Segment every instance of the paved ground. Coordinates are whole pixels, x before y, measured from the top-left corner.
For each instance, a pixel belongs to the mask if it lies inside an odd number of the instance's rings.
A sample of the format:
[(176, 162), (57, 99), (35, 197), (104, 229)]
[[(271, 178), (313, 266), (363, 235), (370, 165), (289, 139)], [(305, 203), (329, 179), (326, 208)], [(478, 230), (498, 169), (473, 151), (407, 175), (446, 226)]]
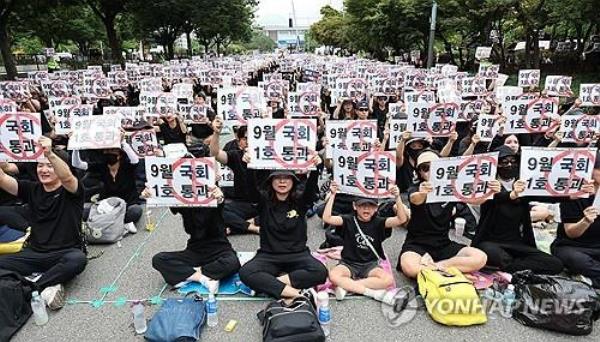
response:
[[(600, 327), (597, 322), (593, 335), (585, 337), (571, 337), (525, 327), (515, 321), (503, 318), (491, 319), (486, 325), (466, 328), (450, 328), (433, 323), (421, 310), (411, 322), (399, 327), (392, 327), (381, 311), (381, 307), (377, 302), (361, 298), (332, 303), (332, 341), (477, 341), (483, 340), (512, 341), (526, 337), (528, 341), (562, 341), (567, 339), (581, 341), (597, 341), (600, 336)], [(156, 252), (178, 250), (185, 246), (186, 237), (180, 219), (167, 213), (152, 234), (142, 229), (138, 234), (123, 239), (122, 246), (91, 247), (92, 254), (103, 251), (103, 255), (89, 263), (85, 272), (67, 286), (69, 298), (79, 300), (92, 300), (101, 298), (100, 288), (114, 284), (116, 292), (107, 294), (104, 300), (109, 301), (125, 296), (129, 299), (137, 299), (153, 297), (160, 293), (164, 283), (159, 274), (151, 268), (151, 258)], [(129, 307), (118, 307), (111, 303), (106, 303), (97, 309), (89, 304), (71, 304), (51, 315), (49, 323), (43, 327), (36, 327), (31, 319), (12, 341), (134, 341), (143, 339), (134, 335)], [(204, 328), (203, 341), (261, 341), (261, 330), (255, 315), (266, 303), (253, 301), (228, 301), (219, 303), (219, 325), (215, 328)], [(258, 236), (237, 236), (230, 239), (237, 251), (254, 251), (258, 246)], [(405, 234), (398, 229), (385, 243), (385, 248), (391, 259), (395, 261)], [(309, 228), (309, 246), (314, 249), (324, 238), (318, 219), (312, 217)], [(238, 326), (232, 334), (223, 331), (224, 325), (228, 319), (238, 320)], [(395, 273), (398, 284), (407, 284), (407, 279)], [(146, 313), (148, 318), (156, 310), (156, 306), (151, 306)], [(176, 296), (173, 292), (166, 290), (162, 296)], [(160, 208), (153, 215), (159, 216), (164, 212)]]

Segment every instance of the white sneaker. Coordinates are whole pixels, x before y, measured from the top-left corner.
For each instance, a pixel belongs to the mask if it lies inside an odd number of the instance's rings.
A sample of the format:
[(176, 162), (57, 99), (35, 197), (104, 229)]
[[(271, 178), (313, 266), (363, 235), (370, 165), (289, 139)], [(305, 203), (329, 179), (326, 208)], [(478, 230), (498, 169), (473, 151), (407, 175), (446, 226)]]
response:
[(347, 294), (347, 290), (346, 290), (339, 286), (338, 285), (335, 289), (335, 294), (336, 300), (340, 301), (344, 299)]
[(57, 285), (51, 286), (46, 288), (41, 292), (41, 296), (50, 310), (54, 310), (53, 311), (61, 309), (66, 303), (66, 299), (64, 293), (64, 288), (61, 283)]
[(127, 231), (128, 232), (133, 234), (137, 233), (137, 229), (135, 225), (135, 223), (131, 222), (125, 224), (125, 228)]

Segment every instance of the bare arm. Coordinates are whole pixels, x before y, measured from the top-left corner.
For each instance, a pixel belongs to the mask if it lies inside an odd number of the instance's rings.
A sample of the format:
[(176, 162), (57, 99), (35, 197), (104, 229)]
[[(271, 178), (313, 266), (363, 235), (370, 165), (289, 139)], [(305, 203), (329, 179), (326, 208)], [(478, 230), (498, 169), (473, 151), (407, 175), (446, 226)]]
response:
[(332, 180), (330, 187), (330, 191), (331, 191), (330, 195), (327, 200), (324, 210), (323, 217), (323, 221), (328, 224), (334, 226), (343, 226), (343, 220), (341, 216), (333, 216), (332, 211), (335, 199), (335, 196), (337, 192), (337, 184)]
[(121, 148), (126, 154), (129, 159), (130, 163), (130, 164), (134, 165), (139, 163), (139, 158), (130, 145), (130, 144), (123, 140), (121, 143)]
[(419, 191), (412, 193), (409, 198), (410, 203), (414, 204), (415, 205), (420, 205), (424, 203), (425, 203), (428, 193), (430, 193), (433, 189), (430, 183), (428, 182), (422, 182), (419, 187)]
[(19, 170), (16, 164), (7, 162), (0, 162), (0, 169), (6, 173), (10, 175), (14, 175), (19, 174)]
[(406, 131), (404, 132), (403, 132), (401, 137), (399, 141), (398, 142), (396, 149), (396, 167), (399, 168), (403, 166), (404, 160), (404, 155), (405, 143), (411, 136), (411, 132), (407, 131)]
[(223, 124), (219, 118), (214, 118), (212, 125), (213, 131), (213, 135), (210, 141), (210, 154), (216, 158), (219, 162), (223, 164), (227, 164), (228, 160), (227, 153), (220, 148), (219, 143), (219, 136), (221, 132)]
[(0, 167), (0, 189), (1, 189), (14, 196), (17, 196), (18, 192), (18, 184), (15, 178), (6, 174), (3, 167)]
[(78, 181), (76, 177), (72, 174), (68, 165), (52, 151), (52, 140), (46, 137), (41, 136), (39, 142), (43, 149), (45, 157), (47, 158), (52, 165), (55, 173), (61, 182), (64, 188), (71, 193), (74, 193), (78, 191)]
[(584, 217), (576, 223), (564, 223), (565, 232), (568, 237), (573, 239), (581, 237), (587, 230), (595, 220), (598, 215), (598, 209), (594, 207), (589, 207), (584, 210)]
[(385, 228), (391, 228), (400, 226), (404, 224), (408, 221), (408, 216), (404, 209), (404, 206), (401, 199), (400, 193), (396, 185), (389, 191), (395, 196), (396, 202), (396, 216), (394, 217), (387, 218), (385, 222)]
[(458, 133), (455, 131), (453, 132), (452, 132), (448, 140), (448, 141), (440, 153), (440, 156), (443, 157), (448, 157), (450, 154), (453, 146), (458, 137)]

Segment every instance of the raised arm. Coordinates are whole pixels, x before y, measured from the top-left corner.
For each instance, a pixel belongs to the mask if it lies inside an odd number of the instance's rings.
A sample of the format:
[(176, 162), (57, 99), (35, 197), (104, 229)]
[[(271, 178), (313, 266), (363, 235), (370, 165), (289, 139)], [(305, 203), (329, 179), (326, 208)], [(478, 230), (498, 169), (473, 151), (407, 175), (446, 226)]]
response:
[(216, 158), (219, 162), (225, 165), (228, 161), (227, 153), (220, 148), (219, 143), (219, 138), (223, 125), (222, 121), (217, 117), (213, 120), (212, 125), (213, 131), (213, 135), (210, 141), (210, 154)]
[(404, 155), (405, 145), (406, 141), (410, 139), (412, 133), (408, 131), (404, 131), (402, 134), (400, 139), (397, 144), (396, 149), (396, 167), (399, 168), (403, 166), (404, 160)]
[[(319, 173), (316, 169), (310, 172), (308, 178), (305, 185), (304, 191), (302, 195), (303, 203), (308, 204), (313, 202), (316, 196), (318, 189), (318, 181)], [(318, 166), (322, 161), (318, 154), (315, 154), (312, 160), (315, 166)]]
[(89, 166), (87, 162), (82, 160), (80, 156), (80, 151), (75, 149), (72, 153), (71, 161), (73, 166), (74, 167), (81, 170), (87, 170)]
[(336, 182), (332, 181), (330, 185), (330, 195), (329, 195), (324, 209), (323, 216), (323, 221), (328, 224), (334, 226), (343, 226), (343, 220), (341, 216), (332, 216), (332, 212), (338, 187)]
[(52, 165), (55, 173), (61, 182), (63, 187), (68, 191), (75, 194), (78, 190), (78, 181), (76, 177), (72, 174), (69, 167), (67, 163), (65, 162), (52, 151), (52, 140), (42, 135), (39, 140), (39, 144), (42, 146), (45, 157), (47, 158)]
[(8, 170), (8, 163), (4, 162), (0, 162), (0, 189), (4, 190), (5, 191), (14, 196), (17, 196), (18, 190), (18, 184), (15, 178), (5, 173), (5, 170)]
[(441, 157), (446, 157), (450, 156), (452, 148), (454, 144), (458, 138), (458, 134), (455, 130), (450, 135), (446, 144), (441, 151), (440, 154)]
[(410, 203), (416, 205), (421, 205), (425, 203), (428, 193), (430, 193), (433, 189), (431, 183), (427, 182), (422, 182), (419, 186), (419, 190), (411, 194), (409, 198)]
[(129, 143), (128, 143), (124, 140), (122, 140), (121, 144), (121, 148), (126, 154), (130, 162), (130, 164), (134, 165), (139, 163), (139, 158), (138, 156), (132, 148)]
[(396, 204), (396, 216), (394, 217), (387, 218), (385, 222), (385, 228), (391, 228), (400, 226), (404, 224), (408, 221), (408, 216), (404, 209), (404, 206), (401, 199), (400, 192), (397, 186), (393, 186), (389, 191), (395, 196)]

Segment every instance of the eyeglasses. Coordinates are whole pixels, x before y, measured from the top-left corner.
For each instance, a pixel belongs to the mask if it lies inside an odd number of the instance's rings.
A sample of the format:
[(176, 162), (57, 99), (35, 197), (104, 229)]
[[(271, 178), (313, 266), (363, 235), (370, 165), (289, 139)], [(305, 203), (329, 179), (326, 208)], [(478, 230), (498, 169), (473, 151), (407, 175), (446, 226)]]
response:
[(429, 163), (425, 163), (418, 166), (419, 171), (425, 172), (429, 172), (430, 168), (430, 164)]
[(497, 163), (500, 165), (501, 165), (505, 166), (510, 164), (514, 165), (518, 163), (518, 160), (515, 158), (504, 158)]

